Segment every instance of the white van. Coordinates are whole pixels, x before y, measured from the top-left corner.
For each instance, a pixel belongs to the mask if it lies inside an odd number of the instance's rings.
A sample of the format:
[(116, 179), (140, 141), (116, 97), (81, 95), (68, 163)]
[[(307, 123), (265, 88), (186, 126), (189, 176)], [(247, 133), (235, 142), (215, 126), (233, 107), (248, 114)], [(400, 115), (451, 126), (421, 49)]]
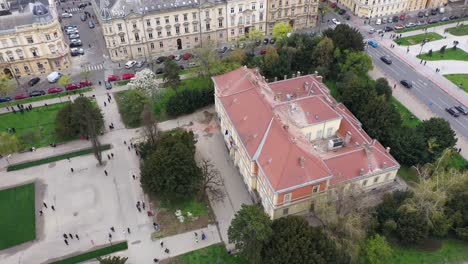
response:
[(55, 72), (50, 73), (47, 77), (48, 82), (50, 83), (54, 83), (63, 75), (59, 72), (53, 71)]
[(376, 21), (376, 25), (380, 25), (382, 22), (382, 20), (381, 19), (377, 19)]
[(439, 9), (439, 13), (441, 14), (445, 13), (445, 9), (446, 8), (442, 7), (440, 8)]

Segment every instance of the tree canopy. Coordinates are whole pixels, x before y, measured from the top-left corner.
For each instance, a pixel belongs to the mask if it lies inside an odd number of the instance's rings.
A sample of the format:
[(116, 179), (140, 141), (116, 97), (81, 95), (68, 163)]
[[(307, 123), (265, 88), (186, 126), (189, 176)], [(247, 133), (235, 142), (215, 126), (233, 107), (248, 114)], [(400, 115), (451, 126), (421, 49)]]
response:
[(332, 39), (335, 46), (341, 50), (360, 51), (364, 51), (364, 41), (361, 33), (355, 28), (353, 28), (346, 24), (337, 25), (335, 29), (328, 29), (323, 32), (323, 35)]
[(0, 155), (4, 155), (8, 154), (13, 153), (19, 150), (20, 146), (20, 143), (18, 139), (15, 135), (4, 132), (0, 132)]
[(391, 255), (392, 249), (388, 243), (385, 237), (377, 234), (366, 240), (361, 248), (360, 263), (365, 264), (383, 264), (387, 258)]
[(10, 75), (4, 74), (6, 73), (1, 72), (0, 75), (0, 97), (3, 97), (14, 92), (15, 84)]
[(118, 108), (124, 122), (126, 126), (131, 127), (137, 127), (141, 125), (141, 114), (143, 110), (144, 105), (146, 105), (149, 101), (145, 94), (141, 90), (131, 89), (123, 92), (119, 92), (117, 96), (116, 95), (116, 100), (118, 100)]
[(180, 67), (171, 59), (166, 59), (165, 62), (165, 66), (163, 70), (163, 81), (165, 86), (168, 87), (177, 88), (180, 84)]
[(277, 41), (280, 41), (287, 37), (288, 33), (292, 31), (292, 27), (288, 24), (283, 22), (282, 23), (278, 23), (274, 25), (272, 32), (273, 32), (272, 38)]

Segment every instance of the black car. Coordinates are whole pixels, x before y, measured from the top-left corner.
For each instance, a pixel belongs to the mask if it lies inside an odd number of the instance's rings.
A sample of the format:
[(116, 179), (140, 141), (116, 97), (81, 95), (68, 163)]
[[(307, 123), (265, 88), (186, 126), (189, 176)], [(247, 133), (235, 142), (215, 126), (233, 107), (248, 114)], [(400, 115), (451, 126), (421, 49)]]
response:
[(155, 73), (158, 74), (162, 74), (163, 72), (163, 68), (159, 68), (157, 69), (156, 69)]
[(346, 15), (345, 18), (346, 20), (350, 20), (351, 16), (350, 15)]
[(392, 64), (392, 61), (390, 56), (386, 55), (379, 58), (384, 62), (389, 65)]
[(432, 24), (437, 23), (440, 21), (437, 19), (430, 19), (428, 22), (428, 24)]
[(424, 17), (424, 12), (420, 11), (419, 13), (418, 11), (418, 17), (420, 18)]
[(182, 70), (186, 69), (185, 68), (185, 66), (183, 65), (179, 65), (179, 68)]
[(393, 31), (395, 29), (391, 26), (385, 26), (384, 29), (385, 32)]
[(435, 9), (431, 9), (431, 15), (436, 15), (438, 10), (437, 8), (433, 8)]
[(81, 47), (82, 46), (82, 42), (81, 41), (79, 42), (72, 42), (68, 45), (71, 47)]
[(446, 111), (451, 115), (455, 117), (457, 117), (461, 114), (460, 113), (455, 107), (449, 107), (451, 108), (446, 108)]
[(468, 115), (468, 108), (463, 105), (457, 105), (459, 106), (455, 106), (455, 107), (458, 111), (464, 115)]
[(78, 8), (85, 8), (87, 5), (87, 3), (82, 3), (78, 5)]
[(156, 63), (161, 64), (163, 62), (165, 62), (163, 61), (167, 58), (165, 56), (161, 56), (156, 59)]
[(397, 16), (393, 16), (392, 21), (394, 22), (398, 22), (399, 21), (399, 17)]
[(264, 38), (263, 43), (265, 45), (267, 45), (269, 43), (269, 39), (268, 38)]
[(7, 102), (11, 101), (11, 98), (9, 97), (0, 97), (0, 103)]
[(38, 77), (36, 77), (32, 79), (28, 82), (29, 86), (33, 86), (39, 82), (40, 80), (40, 78)]
[(411, 81), (405, 80), (401, 80), (400, 82), (404, 87), (408, 88), (412, 88), (412, 86), (413, 86)]
[(275, 40), (273, 38), (271, 39), (270, 40), (270, 44), (275, 44)]
[(453, 15), (448, 18), (451, 20), (457, 19), (460, 17), (456, 15)]
[(346, 12), (346, 10), (344, 9), (340, 9), (338, 13), (340, 15), (344, 15)]
[(229, 49), (226, 47), (222, 47), (219, 51), (219, 53), (224, 53)]
[(39, 90), (35, 90), (31, 92), (28, 94), (32, 97), (41, 96), (46, 94), (45, 91)]

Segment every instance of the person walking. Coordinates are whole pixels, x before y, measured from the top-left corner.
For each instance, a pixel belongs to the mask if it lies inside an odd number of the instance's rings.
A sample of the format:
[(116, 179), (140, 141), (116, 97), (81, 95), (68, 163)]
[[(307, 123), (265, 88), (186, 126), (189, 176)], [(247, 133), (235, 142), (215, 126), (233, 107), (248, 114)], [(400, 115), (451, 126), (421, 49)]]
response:
[(155, 263), (157, 263), (159, 260), (160, 259), (154, 258), (153, 261)]
[(43, 214), (43, 211), (41, 209), (39, 212), (40, 216), (44, 215)]
[(68, 241), (65, 239), (64, 241), (67, 246), (69, 245)]
[(127, 227), (127, 231), (129, 235), (131, 232), (129, 227)]
[(78, 234), (75, 234), (76, 239), (79, 240), (79, 238)]
[(108, 159), (110, 160), (111, 158), (109, 154), (107, 154)]
[(107, 170), (104, 170), (105, 176), (108, 176), (108, 174)]
[(160, 243), (161, 248), (163, 248), (164, 244), (164, 242), (162, 240)]
[(142, 208), (145, 209), (145, 202), (142, 202)]
[(71, 170), (72, 174), (74, 171), (74, 169), (72, 167)]
[(55, 208), (52, 204), (51, 208), (54, 212), (55, 210)]
[(110, 228), (112, 232), (116, 232), (115, 231), (114, 227), (112, 227)]
[(424, 67), (426, 65), (427, 61), (424, 61)]
[(204, 232), (202, 230), (201, 233), (201, 239), (204, 240), (206, 239), (206, 236)]
[(134, 175), (132, 175), (133, 179), (136, 180), (136, 176)]
[(111, 100), (109, 96), (108, 99), (109, 104)]
[(114, 154), (112, 153), (111, 152), (111, 157), (114, 158)]
[(46, 209), (47, 207), (47, 205), (44, 201), (43, 204)]
[(72, 240), (73, 239), (73, 235), (70, 233), (69, 232), (69, 236)]
[(124, 141), (124, 145), (126, 145), (127, 144), (125, 140)]
[(66, 235), (64, 232), (63, 237), (66, 239), (68, 239), (67, 233)]
[(111, 238), (112, 240), (112, 234), (110, 232), (108, 236), (110, 240)]
[(104, 100), (104, 105), (106, 108), (107, 105), (105, 101)]

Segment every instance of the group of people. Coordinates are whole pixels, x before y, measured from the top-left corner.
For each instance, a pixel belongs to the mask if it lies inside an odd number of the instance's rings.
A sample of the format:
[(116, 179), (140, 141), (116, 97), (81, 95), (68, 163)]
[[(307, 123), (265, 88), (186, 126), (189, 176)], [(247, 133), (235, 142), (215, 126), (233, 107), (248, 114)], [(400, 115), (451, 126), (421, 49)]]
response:
[[(71, 238), (69, 239), (73, 240), (73, 234), (69, 233), (68, 236), (65, 232), (63, 235), (64, 239), (64, 243), (68, 246), (69, 244), (68, 239)], [(75, 234), (76, 239), (79, 240), (80, 240), (78, 234)]]
[(30, 104), (27, 106), (25, 108), (23, 104), (17, 104), (17, 106), (18, 110), (16, 110), (14, 106), (7, 106), (7, 111), (12, 111), (15, 115), (17, 111), (20, 111), (23, 115), (24, 111), (31, 111), (33, 108), (31, 104)]

